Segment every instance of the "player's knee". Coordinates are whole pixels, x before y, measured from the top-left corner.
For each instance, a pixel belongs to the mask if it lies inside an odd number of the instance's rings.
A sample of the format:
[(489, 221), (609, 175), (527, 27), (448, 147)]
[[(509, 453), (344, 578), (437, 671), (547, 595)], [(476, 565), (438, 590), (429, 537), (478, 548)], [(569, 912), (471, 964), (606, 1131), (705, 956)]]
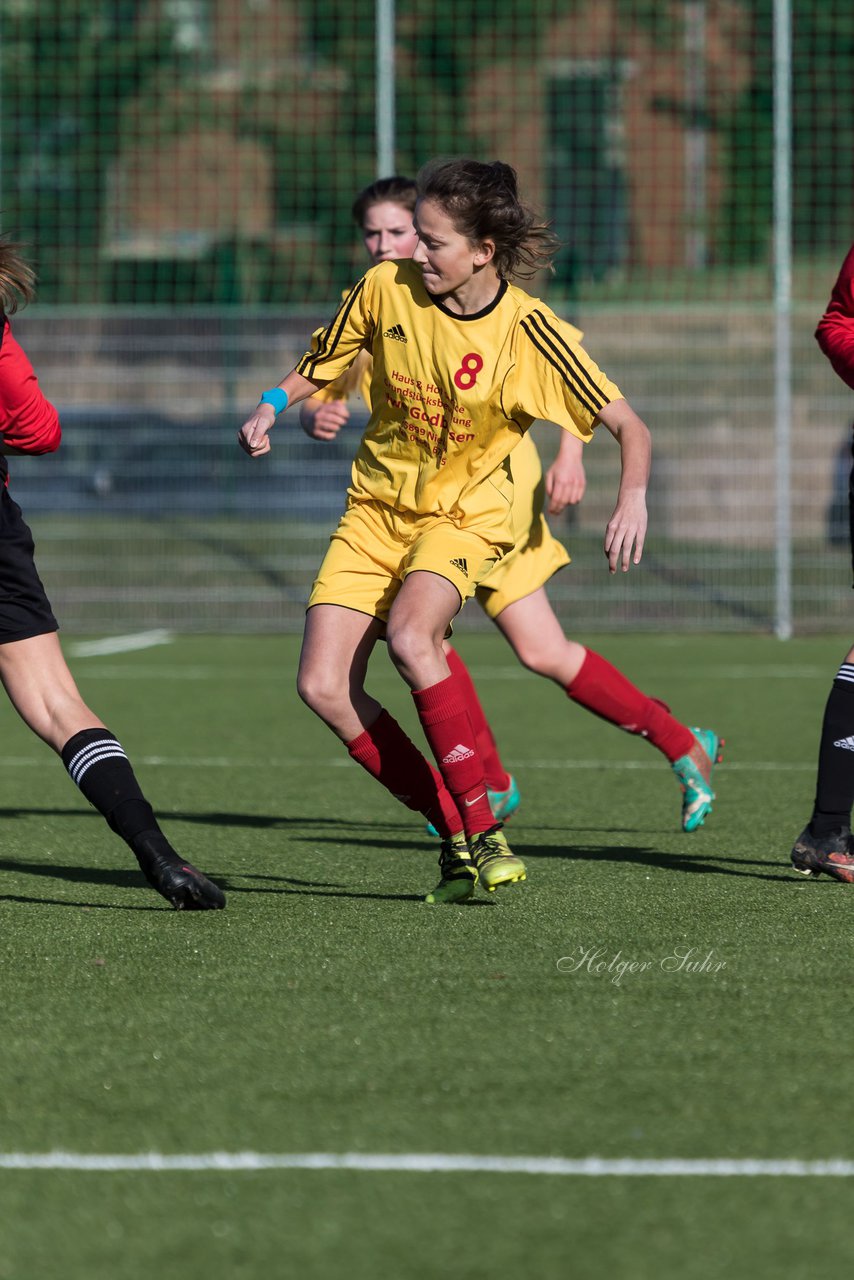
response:
[(514, 644), (514, 650), (519, 661), (525, 668), (536, 674), (548, 674), (547, 669), (549, 655), (547, 649), (535, 640), (527, 638)]
[(431, 635), (422, 628), (407, 622), (399, 625), (390, 620), (386, 638), (389, 655), (394, 665), (401, 673), (416, 677), (426, 664), (434, 662), (436, 655), (436, 646)]
[(319, 667), (300, 667), (297, 678), (297, 690), (300, 697), (309, 708), (324, 719), (329, 719), (342, 701), (342, 692), (341, 684), (335, 673)]
[(585, 651), (583, 647), (575, 642), (564, 638), (562, 642), (552, 642), (532, 636), (527, 636), (514, 643), (513, 647), (520, 662), (533, 673), (565, 685), (574, 679), (584, 661)]

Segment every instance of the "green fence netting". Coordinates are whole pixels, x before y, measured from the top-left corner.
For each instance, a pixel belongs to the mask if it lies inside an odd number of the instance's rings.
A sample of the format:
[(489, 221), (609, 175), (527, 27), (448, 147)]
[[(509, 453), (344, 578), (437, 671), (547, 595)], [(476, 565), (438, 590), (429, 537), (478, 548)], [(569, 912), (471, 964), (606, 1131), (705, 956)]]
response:
[[(641, 571), (615, 583), (605, 574), (599, 544), (616, 478), (616, 450), (597, 440), (588, 451), (588, 496), (554, 525), (574, 556), (551, 590), (562, 616), (576, 628), (779, 629), (847, 629), (846, 446), (853, 401), (817, 350), (811, 334), (854, 233), (854, 9), (849, 0), (214, 0), (1, 0), (0, 14), (0, 213), (3, 229), (26, 242), (40, 274), (40, 298), (15, 324), (66, 424), (63, 448), (54, 458), (14, 460), (12, 485), (38, 533), (41, 568), (66, 627), (93, 630), (152, 624), (193, 629), (259, 630), (298, 627), (310, 578), (339, 511), (356, 437), (352, 430), (325, 449), (290, 429), (263, 473), (236, 452), (235, 431), (262, 389), (278, 378), (365, 263), (350, 209), (354, 193), (384, 170), (412, 174), (431, 155), (463, 153), (514, 164), (525, 196), (546, 214), (562, 241), (554, 275), (538, 278), (533, 289), (585, 330), (587, 344), (652, 426), (656, 444), (649, 555)], [(555, 427), (537, 427), (546, 463), (554, 451)], [(792, 348), (781, 361), (781, 331)]]

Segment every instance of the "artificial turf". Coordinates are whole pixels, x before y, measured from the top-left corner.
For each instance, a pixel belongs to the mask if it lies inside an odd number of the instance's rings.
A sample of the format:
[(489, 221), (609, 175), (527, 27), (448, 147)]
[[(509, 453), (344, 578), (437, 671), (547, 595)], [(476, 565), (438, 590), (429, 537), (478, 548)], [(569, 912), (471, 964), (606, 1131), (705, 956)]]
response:
[[(70, 658), (84, 696), (122, 741), (173, 842), (229, 892), (225, 913), (176, 914), (144, 884), (128, 853), (77, 793), (56, 760), (5, 708), (0, 751), (1, 1153), (405, 1153), (665, 1159), (850, 1159), (852, 887), (795, 876), (786, 856), (811, 807), (820, 716), (831, 679), (850, 641), (834, 636), (781, 643), (766, 637), (609, 636), (590, 642), (688, 723), (712, 726), (727, 739), (714, 813), (695, 835), (679, 831), (679, 788), (656, 750), (575, 708), (557, 688), (522, 671), (496, 635), (459, 635), (524, 803), (507, 833), (529, 868), (527, 884), (461, 906), (428, 908), (420, 898), (436, 882), (435, 847), (412, 816), (366, 778), (293, 692), (297, 639), (188, 637), (135, 653)], [(518, 1174), (276, 1170), (261, 1172), (93, 1172), (0, 1169), (0, 1278), (337, 1276), (600, 1277), (837, 1276), (853, 1263), (846, 1181), (825, 1178), (569, 1177)], [(369, 685), (418, 738), (411, 700), (379, 649)]]

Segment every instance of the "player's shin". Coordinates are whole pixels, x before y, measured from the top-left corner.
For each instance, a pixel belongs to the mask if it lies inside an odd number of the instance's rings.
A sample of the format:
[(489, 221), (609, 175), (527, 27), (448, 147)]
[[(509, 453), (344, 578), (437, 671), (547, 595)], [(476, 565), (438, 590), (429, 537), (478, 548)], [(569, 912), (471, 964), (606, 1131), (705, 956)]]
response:
[(407, 807), (422, 814), (432, 823), (443, 838), (458, 834), (464, 827), (456, 806), (441, 777), (390, 714), (383, 709), (375, 722), (358, 737), (347, 744), (349, 755)]
[(413, 691), (413, 699), (425, 734), (436, 759), (440, 773), (461, 815), (467, 836), (491, 829), (495, 822), (489, 803), (482, 762), (477, 751), (474, 733), (463, 701), (459, 694), (454, 677), (451, 676), (426, 689)]
[(513, 784), (512, 777), (504, 767), (494, 735), (485, 714), (469, 670), (460, 655), (449, 646), (446, 650), (446, 656), (451, 673), (457, 683), (457, 687), (464, 701), (475, 736), (477, 749), (483, 764), (485, 781), (490, 790), (501, 793), (509, 790)]
[(671, 763), (690, 752), (695, 742), (691, 730), (673, 717), (665, 703), (645, 694), (620, 671), (594, 651), (588, 649), (583, 663), (575, 678), (566, 690), (569, 697), (583, 707), (627, 732), (646, 738), (664, 754)]

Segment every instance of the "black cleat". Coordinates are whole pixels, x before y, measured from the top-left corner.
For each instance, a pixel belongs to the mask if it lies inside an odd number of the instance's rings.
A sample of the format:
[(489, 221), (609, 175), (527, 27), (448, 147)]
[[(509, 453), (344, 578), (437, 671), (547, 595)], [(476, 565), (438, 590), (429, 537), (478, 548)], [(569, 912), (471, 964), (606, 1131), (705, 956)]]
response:
[(811, 877), (816, 877), (823, 873), (843, 882), (854, 883), (854, 851), (851, 832), (847, 826), (821, 837), (812, 836), (808, 825), (798, 838), (792, 850), (791, 859), (793, 868), (802, 874)]
[(193, 866), (179, 857), (162, 834), (156, 832), (142, 835), (134, 840), (132, 847), (140, 866), (149, 884), (170, 902), (176, 910), (215, 910), (224, 908), (226, 904), (225, 895), (221, 889)]

